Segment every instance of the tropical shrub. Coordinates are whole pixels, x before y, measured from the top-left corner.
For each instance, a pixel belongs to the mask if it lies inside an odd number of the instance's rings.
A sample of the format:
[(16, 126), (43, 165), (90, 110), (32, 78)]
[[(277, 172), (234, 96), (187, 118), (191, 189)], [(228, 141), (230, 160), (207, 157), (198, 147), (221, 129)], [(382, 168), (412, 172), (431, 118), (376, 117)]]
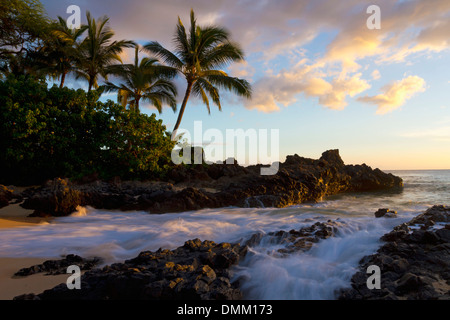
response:
[(116, 175), (126, 179), (158, 178), (170, 165), (170, 153), (174, 144), (166, 132), (161, 120), (157, 120), (154, 114), (150, 116), (126, 110), (121, 106), (111, 101), (103, 102), (99, 101), (100, 92), (95, 90), (88, 93), (80, 89), (76, 90), (54, 86), (49, 88), (44, 80), (24, 76), (18, 77), (10, 76), (4, 81), (0, 82), (0, 184), (21, 184), (40, 183), (45, 180), (57, 177), (80, 178), (86, 175), (98, 174), (100, 178), (108, 179)]

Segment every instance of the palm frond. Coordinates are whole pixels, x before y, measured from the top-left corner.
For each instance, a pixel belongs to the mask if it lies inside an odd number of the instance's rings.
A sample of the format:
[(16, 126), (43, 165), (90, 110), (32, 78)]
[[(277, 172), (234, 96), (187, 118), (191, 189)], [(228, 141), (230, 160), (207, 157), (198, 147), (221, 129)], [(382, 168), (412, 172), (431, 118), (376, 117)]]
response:
[(189, 43), (185, 28), (179, 16), (178, 18), (178, 23), (176, 29), (175, 35), (173, 41), (175, 44), (175, 49), (177, 53), (183, 54), (182, 53), (191, 51), (190, 43)]
[(112, 67), (113, 63), (121, 62), (120, 53), (126, 48), (137, 46), (135, 42), (127, 40), (112, 41), (115, 32), (109, 27), (109, 18), (106, 16), (96, 19), (92, 18), (89, 10), (86, 14), (87, 18), (87, 28), (88, 34), (86, 38), (78, 45), (79, 57), (78, 69), (82, 70), (88, 77), (90, 84), (94, 83), (96, 85), (98, 75), (100, 75), (106, 80), (111, 73), (120, 72), (116, 66)]
[(162, 65), (156, 64), (158, 65), (148, 65), (142, 68), (143, 73), (147, 75), (152, 79), (157, 79), (161, 78), (169, 80), (175, 78), (178, 74), (178, 70), (172, 67), (170, 67)]
[[(163, 104), (167, 104), (169, 106), (175, 111), (177, 110), (177, 105), (175, 97), (170, 93), (166, 91), (162, 90), (160, 91), (155, 91), (144, 94), (142, 98), (150, 102), (155, 105), (160, 113), (162, 112), (162, 107)], [(158, 109), (157, 105), (161, 105), (161, 110), (159, 109)]]
[(226, 72), (219, 70), (233, 62), (244, 60), (244, 52), (237, 43), (230, 41), (230, 34), (228, 30), (218, 26), (212, 25), (204, 27), (197, 25), (196, 16), (191, 8), (190, 15), (190, 27), (188, 33), (179, 17), (173, 39), (175, 46), (174, 52), (169, 51), (156, 41), (151, 42), (144, 46), (145, 50), (153, 54), (163, 62), (184, 75), (187, 82), (187, 88), (173, 132), (176, 133), (182, 119), (190, 94), (200, 97), (210, 113), (210, 98), (221, 111), (221, 106), (219, 89), (224, 89), (230, 91), (247, 98), (251, 97), (251, 86), (248, 81), (228, 76)]
[(195, 96), (200, 96), (203, 102), (206, 106), (209, 114), (211, 113), (208, 96), (206, 94), (201, 85), (199, 81), (198, 81), (193, 85), (192, 92)]
[(245, 98), (251, 98), (252, 94), (252, 91), (250, 83), (248, 81), (234, 77), (218, 75), (211, 75), (204, 77), (212, 84), (220, 88), (225, 89)]
[(118, 103), (120, 103), (124, 108), (128, 105), (126, 104), (130, 104), (130, 97), (131, 93), (129, 89), (127, 88), (119, 88), (118, 91), (118, 98), (117, 96)]
[(199, 52), (204, 52), (221, 44), (228, 42), (230, 35), (229, 31), (224, 28), (219, 27), (215, 26), (209, 26), (205, 27), (200, 27), (200, 35), (199, 40), (197, 44), (196, 50)]
[(214, 75), (223, 76), (228, 76), (228, 75), (225, 71), (221, 70), (207, 70), (199, 72), (199, 76), (201, 77), (205, 77)]
[(153, 54), (160, 59), (166, 64), (175, 68), (181, 71), (183, 67), (183, 62), (174, 54), (162, 46), (162, 45), (155, 41), (153, 41), (143, 46), (145, 47), (142, 48), (148, 52), (152, 54)]
[(244, 52), (237, 43), (230, 42), (226, 42), (209, 49), (204, 52), (201, 60), (202, 64), (202, 67), (207, 69), (216, 68), (216, 69), (225, 67), (226, 66), (233, 62), (236, 62), (244, 60)]
[(213, 102), (218, 108), (220, 112), (222, 109), (220, 100), (220, 96), (218, 88), (217, 88), (209, 81), (205, 78), (201, 78), (197, 80), (197, 82), (208, 96), (212, 99)]
[(120, 90), (121, 88), (113, 83), (107, 81), (106, 83), (105, 81), (104, 88), (105, 88), (104, 90), (106, 93), (111, 92), (116, 92)]
[(190, 21), (191, 25), (190, 32), (190, 48), (192, 49), (196, 48), (197, 37), (197, 28), (195, 14), (193, 9), (191, 9), (190, 14)]
[(149, 86), (147, 90), (150, 90), (163, 91), (168, 93), (175, 97), (176, 95), (177, 97), (177, 89), (174, 83), (171, 81), (164, 79), (159, 79)]
[(167, 104), (176, 110), (176, 100), (177, 90), (175, 84), (169, 80), (177, 74), (176, 68), (159, 65), (157, 59), (150, 57), (145, 57), (139, 62), (138, 49), (135, 50), (135, 60), (133, 65), (127, 64), (111, 65), (110, 72), (115, 74), (121, 81), (121, 85), (115, 85), (108, 82), (105, 89), (112, 91), (117, 91), (121, 102), (124, 106), (128, 105), (130, 109), (139, 112), (139, 99), (147, 100), (156, 107), (159, 112), (162, 112), (162, 105)]

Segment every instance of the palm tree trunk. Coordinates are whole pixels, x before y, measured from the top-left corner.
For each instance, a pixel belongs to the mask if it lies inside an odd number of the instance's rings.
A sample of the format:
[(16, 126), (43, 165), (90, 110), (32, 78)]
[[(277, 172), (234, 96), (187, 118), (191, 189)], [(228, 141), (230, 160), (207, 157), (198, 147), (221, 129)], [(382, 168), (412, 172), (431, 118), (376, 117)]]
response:
[(192, 82), (188, 82), (187, 88), (185, 94), (180, 110), (177, 121), (174, 128), (172, 136), (172, 139), (176, 133), (177, 129), (178, 129), (186, 107), (187, 102), (189, 98), (193, 84)]
[(139, 113), (140, 111), (139, 103), (141, 98), (142, 97), (138, 97), (137, 96), (136, 101), (135, 111)]
[(62, 73), (61, 77), (60, 88), (63, 88), (66, 76), (67, 73), (65, 72), (63, 73)]
[(90, 76), (89, 79), (89, 83), (88, 92), (90, 92), (94, 84), (95, 78), (96, 77)]

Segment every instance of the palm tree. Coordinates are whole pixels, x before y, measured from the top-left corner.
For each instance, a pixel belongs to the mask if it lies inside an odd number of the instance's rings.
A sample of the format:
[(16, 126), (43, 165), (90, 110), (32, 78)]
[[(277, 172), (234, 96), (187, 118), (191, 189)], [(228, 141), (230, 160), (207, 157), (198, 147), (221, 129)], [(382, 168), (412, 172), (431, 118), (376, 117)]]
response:
[(71, 72), (75, 72), (77, 63), (79, 59), (78, 49), (79, 45), (78, 40), (87, 29), (87, 25), (83, 25), (77, 29), (72, 29), (68, 27), (66, 22), (62, 17), (58, 16), (58, 21), (53, 24), (50, 36), (46, 40), (39, 53), (41, 64), (41, 70), (52, 76), (60, 79), (60, 89), (64, 86), (66, 76)]
[(112, 91), (118, 92), (118, 103), (119, 101), (125, 108), (128, 104), (131, 111), (139, 112), (139, 104), (141, 99), (149, 102), (161, 113), (164, 102), (173, 108), (176, 112), (176, 102), (177, 88), (171, 80), (176, 76), (176, 71), (172, 68), (160, 65), (157, 59), (145, 57), (139, 62), (139, 45), (135, 46), (135, 59), (134, 64), (122, 64), (111, 67), (111, 72), (119, 77), (122, 81), (121, 85), (116, 85), (110, 82), (106, 82), (105, 89), (106, 93)]
[(135, 42), (126, 40), (112, 41), (115, 32), (108, 26), (109, 18), (105, 16), (96, 20), (91, 17), (90, 12), (87, 12), (87, 28), (88, 34), (79, 47), (80, 59), (77, 70), (77, 78), (84, 78), (89, 82), (88, 91), (91, 91), (92, 88), (98, 88), (98, 77), (101, 76), (106, 80), (111, 71), (110, 66), (115, 62), (121, 62), (120, 54), (124, 48), (129, 48), (135, 46)]
[(17, 76), (21, 75), (28, 76), (34, 76), (36, 73), (36, 69), (35, 65), (37, 60), (31, 55), (26, 52), (25, 53), (21, 53), (15, 54), (9, 54), (9, 56), (5, 55), (8, 60), (3, 62), (0, 66), (0, 73), (3, 77), (7, 77), (11, 74)]
[(191, 94), (201, 97), (210, 114), (209, 98), (211, 98), (214, 104), (221, 110), (219, 89), (224, 89), (232, 91), (236, 94), (247, 98), (251, 98), (251, 86), (246, 80), (228, 76), (228, 74), (220, 69), (232, 62), (241, 61), (245, 58), (242, 50), (238, 44), (229, 40), (230, 33), (225, 29), (214, 25), (205, 27), (197, 26), (194, 11), (191, 9), (190, 18), (191, 24), (189, 34), (187, 34), (186, 30), (179, 16), (176, 31), (174, 36), (175, 52), (173, 53), (155, 41), (151, 42), (144, 46), (146, 50), (155, 55), (184, 76), (187, 82), (187, 86), (185, 94), (174, 129), (173, 136), (175, 136), (181, 122), (186, 106), (188, 100)]

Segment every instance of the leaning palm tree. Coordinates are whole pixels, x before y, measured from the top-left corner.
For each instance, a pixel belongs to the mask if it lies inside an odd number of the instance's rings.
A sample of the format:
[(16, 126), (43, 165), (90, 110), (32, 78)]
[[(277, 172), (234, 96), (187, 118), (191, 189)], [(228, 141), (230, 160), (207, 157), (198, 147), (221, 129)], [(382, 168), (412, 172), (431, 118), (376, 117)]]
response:
[(77, 73), (77, 78), (85, 78), (88, 82), (88, 92), (93, 88), (98, 88), (98, 77), (101, 76), (106, 80), (111, 71), (110, 66), (116, 62), (122, 62), (120, 55), (124, 48), (129, 48), (135, 46), (135, 42), (126, 40), (112, 41), (115, 32), (108, 26), (109, 18), (105, 16), (96, 20), (92, 18), (89, 12), (87, 12), (87, 36), (79, 46), (80, 59), (78, 64)]
[(118, 100), (124, 107), (129, 106), (130, 111), (139, 112), (139, 106), (141, 100), (149, 102), (161, 113), (163, 104), (168, 104), (175, 112), (177, 107), (176, 102), (177, 88), (171, 80), (176, 76), (176, 71), (172, 68), (165, 66), (159, 64), (157, 59), (146, 57), (139, 61), (139, 45), (135, 46), (135, 59), (134, 64), (122, 64), (111, 67), (111, 72), (117, 76), (122, 82), (119, 86), (110, 82), (106, 82), (105, 89), (106, 92), (118, 92)]
[(58, 17), (58, 21), (53, 24), (50, 34), (45, 40), (42, 48), (38, 53), (40, 64), (40, 71), (50, 75), (52, 78), (60, 80), (60, 87), (61, 89), (64, 85), (66, 77), (69, 73), (76, 71), (76, 65), (79, 60), (78, 50), (79, 42), (78, 40), (87, 29), (87, 25), (83, 25), (77, 29), (72, 29), (68, 27), (66, 22), (62, 17)]
[(232, 62), (240, 61), (244, 59), (244, 55), (242, 50), (238, 44), (229, 40), (230, 34), (226, 29), (216, 26), (209, 26), (203, 27), (197, 25), (193, 9), (191, 10), (190, 17), (191, 26), (188, 34), (179, 16), (174, 38), (175, 52), (173, 53), (155, 41), (151, 42), (144, 46), (147, 51), (155, 55), (184, 76), (187, 82), (187, 86), (185, 94), (174, 129), (173, 135), (175, 135), (180, 124), (189, 98), (191, 93), (201, 98), (210, 113), (209, 97), (214, 103), (221, 111), (221, 104), (220, 100), (219, 89), (225, 89), (247, 98), (251, 98), (251, 86), (246, 80), (228, 76), (228, 74), (220, 69)]

